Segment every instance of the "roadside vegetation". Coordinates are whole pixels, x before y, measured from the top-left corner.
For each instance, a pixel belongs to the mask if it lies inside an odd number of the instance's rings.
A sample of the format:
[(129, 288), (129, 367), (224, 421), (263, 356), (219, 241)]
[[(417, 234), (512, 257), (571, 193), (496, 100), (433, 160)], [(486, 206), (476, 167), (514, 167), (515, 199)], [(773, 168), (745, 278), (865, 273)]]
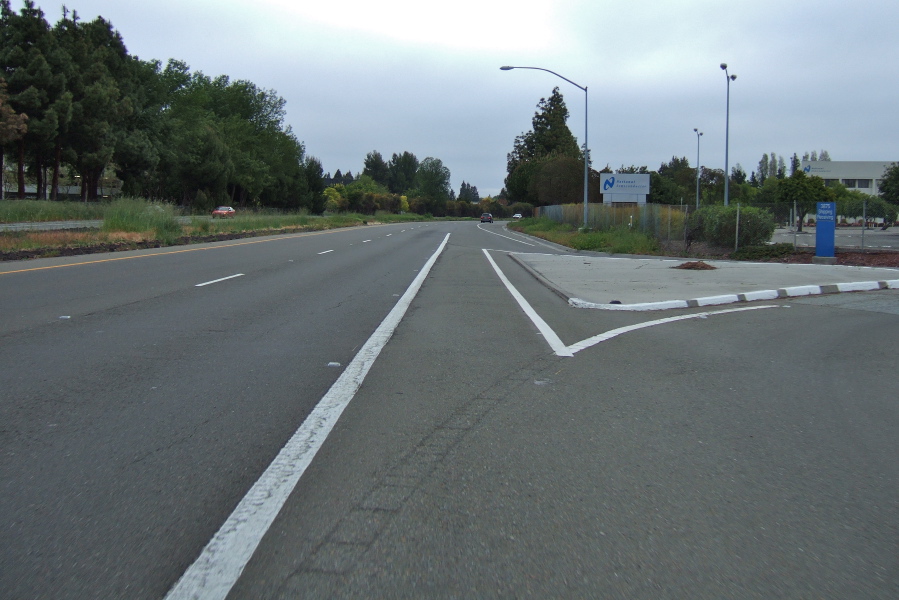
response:
[(49, 221), (84, 220), (95, 220), (103, 218), (108, 204), (76, 202), (53, 202), (27, 199), (23, 200), (0, 200), (0, 223), (44, 222)]
[[(272, 210), (238, 211), (234, 218), (214, 220), (207, 216), (183, 215), (174, 205), (133, 198), (124, 198), (108, 203), (91, 203), (13, 200), (0, 202), (0, 222), (6, 223), (69, 220), (102, 220), (101, 228), (93, 229), (45, 231), (32, 230), (0, 232), (0, 252), (9, 255), (25, 252), (32, 256), (56, 256), (90, 248), (100, 251), (185, 244), (243, 237), (322, 230), (365, 225), (429, 220), (430, 217), (414, 214), (377, 213), (373, 215), (350, 213), (311, 215), (304, 211), (282, 212)], [(91, 209), (82, 210), (85, 205)]]
[(660, 250), (658, 242), (652, 237), (644, 233), (622, 226), (603, 231), (582, 232), (572, 225), (543, 217), (529, 218), (509, 223), (508, 228), (565, 246), (580, 250), (607, 252), (619, 254), (658, 254)]

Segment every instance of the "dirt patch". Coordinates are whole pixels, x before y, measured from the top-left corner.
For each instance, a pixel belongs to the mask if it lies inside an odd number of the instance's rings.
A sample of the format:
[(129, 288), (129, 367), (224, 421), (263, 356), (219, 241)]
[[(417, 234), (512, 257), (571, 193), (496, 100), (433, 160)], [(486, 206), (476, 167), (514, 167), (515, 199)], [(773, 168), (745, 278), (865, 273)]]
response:
[(701, 261), (690, 261), (676, 266), (670, 267), (675, 269), (694, 270), (714, 270), (718, 268)]
[[(38, 248), (34, 249), (5, 251), (0, 252), (0, 261), (13, 261), (40, 258), (64, 257), (105, 253), (167, 247), (157, 240), (144, 240), (142, 241), (128, 241), (106, 242), (87, 245)], [(184, 236), (177, 239), (171, 246), (175, 246), (222, 241), (267, 235), (272, 235), (279, 232), (267, 231), (263, 232), (240, 232)], [(298, 230), (292, 230), (288, 233), (294, 233)]]

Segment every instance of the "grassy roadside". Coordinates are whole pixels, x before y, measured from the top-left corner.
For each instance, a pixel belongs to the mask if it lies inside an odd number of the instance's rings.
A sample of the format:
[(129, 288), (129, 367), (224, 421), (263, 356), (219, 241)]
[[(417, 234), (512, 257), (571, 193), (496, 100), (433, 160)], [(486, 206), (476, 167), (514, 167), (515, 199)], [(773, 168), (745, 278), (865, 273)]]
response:
[(568, 224), (559, 223), (547, 218), (530, 218), (507, 223), (508, 228), (517, 231), (574, 249), (623, 254), (644, 254), (648, 255), (659, 254), (660, 250), (657, 240), (645, 234), (623, 227), (601, 232), (581, 232), (576, 228)]
[(97, 204), (19, 200), (0, 202), (0, 223), (33, 222), (76, 220), (103, 220), (100, 230), (63, 230), (43, 231), (33, 230), (0, 232), (0, 260), (47, 257), (198, 243), (243, 237), (322, 230), (371, 224), (423, 221), (431, 218), (413, 214), (378, 214), (374, 215), (346, 214), (315, 216), (303, 213), (239, 212), (234, 218), (213, 220), (207, 216), (184, 216), (172, 205), (130, 198), (124, 198), (111, 203)]

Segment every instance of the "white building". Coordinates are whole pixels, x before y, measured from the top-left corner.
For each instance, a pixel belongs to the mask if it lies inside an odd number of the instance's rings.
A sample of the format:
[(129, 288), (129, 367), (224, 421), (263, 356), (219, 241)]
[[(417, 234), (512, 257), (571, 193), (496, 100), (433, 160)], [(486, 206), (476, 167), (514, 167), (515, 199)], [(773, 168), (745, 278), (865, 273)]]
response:
[(891, 162), (845, 161), (809, 161), (803, 160), (800, 167), (807, 175), (820, 177), (828, 184), (835, 182), (839, 182), (849, 189), (858, 191), (875, 196), (879, 195), (879, 188), (880, 182), (886, 170), (896, 163)]

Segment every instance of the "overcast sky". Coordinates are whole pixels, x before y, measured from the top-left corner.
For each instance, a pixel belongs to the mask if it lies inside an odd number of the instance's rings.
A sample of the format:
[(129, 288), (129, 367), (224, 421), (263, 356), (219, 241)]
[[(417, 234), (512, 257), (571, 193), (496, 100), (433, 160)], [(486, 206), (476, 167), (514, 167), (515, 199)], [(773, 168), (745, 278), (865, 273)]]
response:
[[(121, 33), (130, 53), (144, 59), (179, 59), (210, 76), (225, 75), (271, 89), (286, 99), (287, 122), (327, 172), (361, 171), (366, 153), (377, 149), (386, 158), (404, 151), (439, 158), (451, 171), (455, 191), (466, 180), (484, 195), (497, 193), (503, 185), (507, 155), (516, 135), (529, 130), (537, 102), (559, 85), (571, 114), (568, 127), (583, 144), (585, 92), (546, 72), (525, 70), (499, 71), (501, 65), (543, 67), (589, 89), (589, 140), (594, 166), (645, 165), (654, 170), (675, 155), (696, 164), (697, 140), (693, 128), (701, 130), (700, 165), (724, 168), (727, 78), (718, 65), (725, 61), (737, 78), (730, 86), (730, 166), (740, 163), (749, 174), (764, 153), (791, 154), (826, 149), (833, 160), (899, 161), (899, 35), (899, 4), (896, 0), (822, 1), (620, 0), (457, 0), (437, 3), (418, 0), (155, 0), (149, 3), (117, 0), (64, 0), (84, 21), (102, 15)], [(61, 0), (36, 0), (51, 24), (59, 20)]]

